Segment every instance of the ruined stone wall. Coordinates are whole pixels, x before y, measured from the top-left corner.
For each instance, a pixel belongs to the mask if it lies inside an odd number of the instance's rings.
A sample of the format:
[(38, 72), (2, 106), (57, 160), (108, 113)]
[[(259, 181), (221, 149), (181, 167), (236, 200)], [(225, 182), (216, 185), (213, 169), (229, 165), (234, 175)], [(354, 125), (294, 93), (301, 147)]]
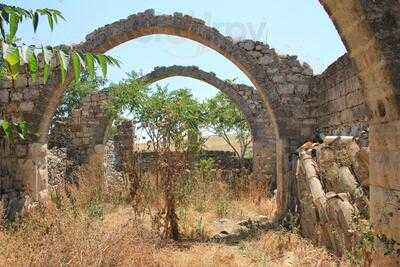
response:
[(326, 135), (347, 135), (358, 136), (360, 132), (368, 127), (368, 109), (366, 104), (362, 86), (356, 70), (347, 54), (339, 58), (332, 64), (321, 74), (316, 76), (312, 82), (312, 97), (310, 100), (315, 111), (313, 112), (317, 122), (317, 127), (321, 129)]
[(131, 121), (125, 121), (117, 126), (117, 132), (114, 137), (114, 167), (116, 171), (124, 171), (125, 167), (124, 165), (129, 162), (129, 158), (131, 154), (135, 148), (135, 142), (136, 138), (135, 133), (135, 124)]
[(37, 143), (37, 137), (35, 134), (42, 116), (41, 111), (44, 106), (40, 102), (41, 97), (46, 97), (46, 93), (44, 83), (40, 77), (41, 73), (37, 74), (39, 78), (34, 82), (26, 72), (22, 71), (18, 78), (14, 81), (4, 79), (0, 81), (0, 117), (16, 123), (23, 121), (29, 122), (31, 132), (24, 141), (16, 136), (14, 142), (7, 141), (4, 137), (0, 136), (0, 194), (6, 194), (11, 191), (28, 191), (33, 199), (38, 199), (41, 191), (47, 190), (47, 145)]
[[(308, 117), (303, 98), (309, 91), (309, 81), (312, 77), (312, 71), (309, 66), (298, 61), (295, 56), (285, 56), (279, 55), (267, 45), (260, 42), (247, 40), (236, 42), (230, 37), (226, 37), (200, 19), (178, 13), (171, 15), (156, 15), (154, 10), (147, 10), (101, 28), (88, 35), (85, 41), (75, 46), (77, 50), (96, 53), (103, 53), (125, 42), (148, 35), (157, 34), (168, 34), (190, 39), (200, 43), (220, 53), (244, 72), (249, 78), (260, 95), (264, 106), (271, 115), (271, 124), (278, 138), (277, 153), (278, 168), (277, 176), (282, 177), (279, 191), (284, 192), (290, 183), (285, 177), (289, 170), (287, 158), (291, 151), (301, 143), (314, 127), (314, 122), (302, 119)], [(35, 98), (34, 106), (24, 104), (21, 109), (31, 110), (24, 115), (27, 122), (33, 124), (37, 135), (34, 139), (42, 144), (46, 143), (53, 115), (68, 83), (72, 78), (71, 72), (67, 77), (67, 82), (60, 84), (59, 73), (55, 68), (51, 68), (56, 71), (51, 73), (49, 81)], [(12, 111), (12, 104), (10, 100), (5, 104), (8, 115), (14, 113), (18, 116), (25, 112), (22, 110)], [(79, 143), (85, 147), (90, 142), (83, 134)], [(282, 196), (278, 196), (278, 205), (282, 207), (286, 205)], [(35, 86), (29, 83), (28, 87), (35, 93)]]
[(108, 92), (100, 91), (83, 99), (81, 106), (72, 112), (72, 117), (69, 121), (71, 136), (71, 142), (67, 148), (68, 153), (68, 157), (73, 158), (78, 162), (84, 162), (88, 157), (90, 155), (94, 153), (94, 147), (100, 144), (104, 144), (106, 133), (110, 124), (110, 120), (107, 115), (105, 105), (108, 98)]

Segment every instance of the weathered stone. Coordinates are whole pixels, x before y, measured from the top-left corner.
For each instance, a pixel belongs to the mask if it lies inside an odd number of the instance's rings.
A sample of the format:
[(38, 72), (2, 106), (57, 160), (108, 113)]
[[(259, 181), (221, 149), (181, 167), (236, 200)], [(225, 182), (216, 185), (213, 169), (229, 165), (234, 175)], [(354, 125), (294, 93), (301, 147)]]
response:
[(23, 96), (23, 94), (18, 92), (16, 93), (12, 93), (11, 96), (11, 100), (14, 101), (18, 101), (22, 100)]
[(32, 102), (22, 102), (19, 107), (20, 110), (24, 112), (26, 112), (33, 111), (34, 107), (34, 103)]
[(255, 45), (253, 41), (249, 40), (248, 41), (240, 42), (239, 45), (241, 47), (248, 51), (252, 51), (255, 47)]
[(34, 88), (25, 88), (23, 92), (23, 96), (25, 100), (32, 100), (39, 96), (39, 90)]
[(255, 58), (259, 58), (262, 57), (262, 53), (257, 51), (252, 51), (248, 53)]
[(268, 65), (274, 62), (274, 61), (273, 57), (269, 55), (266, 55), (264, 56), (259, 59), (259, 63), (263, 65)]
[(4, 90), (0, 90), (0, 103), (8, 103), (9, 99), (9, 94), (8, 90), (2, 89)]
[[(350, 55), (343, 62), (347, 67), (340, 68), (339, 63), (325, 71), (320, 77), (309, 77), (309, 69), (303, 65), (304, 82), (314, 83), (313, 90), (321, 101), (321, 107), (330, 106), (329, 101), (336, 100), (338, 95), (343, 97), (359, 89), (364, 93), (362, 104), (356, 106), (349, 111), (336, 112), (334, 107), (311, 112), (318, 115), (318, 125), (325, 133), (338, 132), (348, 132), (352, 124), (365, 122), (366, 118), (371, 119), (370, 123), (374, 126), (371, 132), (371, 182), (381, 188), (397, 188), (398, 145), (399, 141), (398, 132), (393, 130), (393, 125), (398, 124), (400, 107), (398, 97), (400, 90), (400, 73), (397, 67), (400, 61), (398, 12), (399, 8), (398, 1), (383, 0), (379, 1), (343, 1), (321, 0), (345, 44)], [(301, 103), (302, 97), (294, 96), (296, 104), (289, 105), (290, 99), (282, 98), (280, 89), (287, 88), (288, 81), (285, 77), (298, 65), (294, 57), (278, 56), (273, 49), (266, 49), (257, 43), (257, 51), (271, 54), (275, 60), (269, 64), (276, 68), (279, 75), (284, 75), (277, 83), (267, 71), (269, 65), (262, 66), (243, 49), (201, 21), (186, 15), (176, 14), (176, 16), (156, 16), (152, 10), (132, 16), (99, 29), (87, 36), (86, 41), (76, 46), (78, 50), (99, 53), (103, 53), (125, 41), (143, 36), (143, 34), (174, 34), (201, 42), (216, 50), (237, 64), (249, 77), (272, 112), (274, 126), (278, 135), (278, 146), (279, 176), (290, 172), (290, 166), (287, 160), (289, 139), (305, 139), (301, 134), (295, 106)], [(44, 97), (38, 101), (33, 114), (43, 114), (42, 118), (35, 117), (30, 123), (35, 126), (41, 140), (46, 140), (52, 113), (60, 99), (64, 88), (55, 82), (57, 74), (52, 76), (51, 83), (42, 90)], [(21, 114), (17, 107), (19, 103), (10, 103), (1, 107), (8, 117), (18, 120), (31, 114)], [(286, 211), (286, 202), (290, 197), (283, 197), (282, 191), (288, 193), (288, 179), (283, 178), (279, 183), (279, 209), (281, 213)], [(23, 72), (13, 85), (18, 89), (33, 85)], [(399, 261), (384, 261), (388, 258), (381, 253), (376, 265), (399, 265)], [(371, 193), (371, 198), (376, 197), (376, 203), (381, 204), (379, 194), (375, 191)], [(379, 212), (373, 214), (373, 219), (379, 218)], [(400, 242), (397, 236), (392, 235), (396, 242)], [(4, 88), (11, 88), (9, 82)], [(300, 114), (301, 118), (306, 118), (305, 114)], [(21, 177), (12, 177), (20, 181)], [(384, 224), (378, 222), (378, 228)], [(353, 99), (350, 105), (357, 102)], [(389, 227), (394, 226), (391, 220)], [(3, 170), (3, 160), (0, 164)]]

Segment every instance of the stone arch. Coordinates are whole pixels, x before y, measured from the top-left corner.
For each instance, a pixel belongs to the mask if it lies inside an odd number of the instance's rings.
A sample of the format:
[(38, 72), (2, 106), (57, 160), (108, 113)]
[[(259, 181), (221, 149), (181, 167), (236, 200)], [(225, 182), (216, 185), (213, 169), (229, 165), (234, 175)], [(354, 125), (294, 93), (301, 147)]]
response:
[[(236, 84), (222, 80), (213, 73), (206, 72), (195, 66), (173, 66), (169, 67), (158, 67), (148, 74), (140, 78), (148, 85), (167, 78), (177, 76), (188, 77), (208, 83), (218, 89), (229, 97), (239, 108), (243, 113), (250, 126), (252, 135), (254, 164), (253, 167), (254, 173), (257, 178), (270, 184), (275, 183), (275, 135), (270, 126), (270, 121), (268, 112), (266, 111), (258, 94), (252, 87), (242, 84)], [(94, 152), (94, 147), (99, 144), (103, 144), (106, 141), (107, 129), (111, 123), (106, 114), (104, 107), (104, 103), (109, 99), (107, 92), (101, 91), (86, 98), (78, 109), (74, 110), (70, 124), (72, 141), (72, 145), (69, 149), (69, 154), (75, 157), (80, 156), (82, 160), (91, 156)]]
[[(75, 46), (79, 50), (97, 53), (104, 53), (121, 44), (145, 36), (157, 34), (166, 34), (186, 38), (200, 43), (218, 52), (234, 64), (247, 75), (261, 95), (266, 106), (271, 115), (271, 121), (277, 136), (287, 136), (289, 127), (293, 131), (298, 128), (287, 126), (292, 124), (287, 120), (293, 117), (294, 111), (288, 108), (293, 102), (293, 94), (294, 90), (304, 92), (307, 85), (307, 78), (312, 74), (308, 66), (300, 64), (295, 57), (280, 56), (272, 49), (260, 42), (254, 42), (250, 40), (235, 42), (230, 37), (226, 37), (213, 28), (208, 26), (202, 20), (178, 13), (172, 15), (155, 15), (154, 10), (146, 10), (145, 12), (132, 15), (128, 17), (98, 29), (86, 36), (86, 41)], [(48, 109), (57, 107), (56, 101), (50, 101), (59, 97), (58, 90), (65, 90), (61, 87), (54, 90), (54, 97), (50, 97)], [(39, 128), (43, 137), (48, 130), (48, 120), (43, 120)], [(292, 83), (291, 79), (297, 80), (298, 84)], [(286, 109), (281, 103), (287, 104)], [(285, 99), (288, 95), (292, 95)]]
[[(274, 179), (276, 166), (275, 161), (275, 134), (272, 128), (269, 114), (265, 108), (260, 97), (255, 89), (247, 85), (231, 83), (223, 80), (219, 78), (213, 73), (206, 72), (195, 66), (171, 66), (169, 67), (158, 67), (148, 74), (142, 77), (145, 82), (149, 84), (171, 77), (177, 76), (188, 77), (208, 83), (218, 89), (230, 98), (236, 104), (246, 117), (251, 129), (253, 145), (254, 173), (259, 178), (267, 176)], [(275, 182), (269, 181), (270, 184)]]
[[(351, 59), (358, 70), (370, 111), (371, 162), (370, 166), (371, 194), (371, 217), (377, 233), (384, 236), (388, 240), (400, 243), (399, 229), (400, 213), (393, 208), (398, 206), (399, 188), (398, 166), (400, 166), (400, 137), (398, 133), (400, 128), (400, 74), (399, 70), (400, 54), (400, 2), (393, 0), (374, 1), (370, 0), (320, 0), (336, 27), (349, 53)], [(300, 131), (313, 126), (295, 122), (308, 111), (294, 108), (301, 104), (298, 92), (307, 92), (307, 78), (309, 70), (289, 58), (281, 58), (264, 44), (244, 41), (237, 43), (206, 26), (203, 21), (177, 13), (173, 16), (155, 16), (153, 11), (146, 11), (100, 29), (87, 37), (87, 41), (77, 46), (82, 50), (102, 52), (130, 39), (150, 34), (162, 33), (176, 35), (198, 41), (214, 49), (227, 57), (248, 75), (262, 97), (273, 117), (273, 125), (277, 126), (278, 140), (277, 158), (279, 175), (284, 178), (289, 172), (289, 164), (284, 152), (288, 152), (288, 147), (293, 146), (307, 134)], [(18, 119), (22, 117), (33, 124), (34, 130), (38, 130), (41, 136), (30, 141), (45, 143), (52, 115), (64, 90), (55, 77), (46, 85), (41, 82), (34, 84), (26, 83), (29, 79), (25, 77), (21, 85), (17, 83), (18, 90), (11, 90), (9, 84), (2, 84), (0, 99), (5, 104), (0, 106), (7, 116)], [(14, 176), (19, 176), (15, 166), (24, 164), (29, 157), (33, 157), (29, 141), (19, 144), (17, 149), (12, 151), (8, 150), (1, 154), (0, 168)], [(377, 258), (376, 263), (399, 265), (398, 257), (382, 257)], [(283, 215), (286, 209), (287, 198), (281, 194), (278, 198), (278, 208)], [(277, 189), (281, 192), (288, 192), (288, 179), (282, 179)], [(301, 86), (294, 86), (288, 81), (300, 74)], [(377, 241), (378, 254), (383, 255), (384, 244)], [(289, 68), (284, 62), (291, 62), (293, 66)], [(383, 211), (388, 211), (389, 217)]]
[[(292, 200), (290, 194), (292, 185), (290, 176), (293, 172), (290, 154), (307, 138), (311, 135), (316, 123), (315, 119), (307, 120), (309, 116), (309, 108), (304, 101), (305, 96), (309, 93), (309, 83), (313, 76), (313, 72), (309, 66), (298, 61), (296, 56), (285, 56), (279, 55), (267, 45), (257, 41), (247, 40), (234, 42), (232, 38), (224, 36), (215, 29), (206, 25), (204, 21), (179, 13), (172, 15), (155, 15), (153, 10), (147, 10), (98, 29), (86, 37), (86, 41), (75, 46), (79, 50), (99, 53), (103, 53), (125, 42), (148, 35), (159, 34), (173, 35), (189, 39), (200, 43), (218, 52), (234, 64), (247, 75), (259, 94), (266, 109), (270, 113), (271, 125), (276, 135), (277, 188), (278, 194), (277, 198), (279, 217), (283, 216), (287, 211)], [(55, 85), (45, 87), (37, 107), (42, 115), (35, 129), (39, 133), (38, 142), (42, 143), (46, 142), (52, 116), (57, 107), (65, 88), (54, 81)]]

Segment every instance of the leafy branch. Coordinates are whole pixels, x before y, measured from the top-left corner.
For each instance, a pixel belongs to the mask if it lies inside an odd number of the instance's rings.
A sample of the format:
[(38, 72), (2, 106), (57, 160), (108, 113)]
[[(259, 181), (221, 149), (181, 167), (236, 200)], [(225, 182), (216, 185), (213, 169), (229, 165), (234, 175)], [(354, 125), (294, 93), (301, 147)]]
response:
[(16, 40), (16, 34), (18, 30), (19, 24), (25, 20), (30, 20), (33, 26), (34, 33), (37, 30), (40, 17), (43, 16), (47, 17), (48, 25), (52, 31), (54, 28), (54, 24), (58, 23), (60, 19), (65, 20), (60, 11), (48, 8), (32, 10), (27, 10), (20, 7), (11, 6), (0, 4), (0, 26), (1, 36), (0, 40), (1, 44), (0, 48), (7, 72), (10, 79), (15, 80), (20, 72), (21, 66), (27, 64), (29, 72), (33, 80), (36, 80), (39, 69), (39, 61), (43, 59), (43, 77), (45, 84), (48, 80), (52, 61), (54, 59), (58, 61), (60, 71), (61, 83), (65, 82), (67, 72), (71, 64), (75, 80), (76, 82), (80, 79), (82, 70), (88, 71), (90, 77), (94, 79), (96, 66), (97, 64), (105, 77), (107, 74), (108, 65), (120, 67), (120, 62), (116, 59), (108, 55), (87, 53), (80, 52), (71, 47), (54, 48), (49, 46), (39, 46), (22, 44), (18, 44)]
[[(64, 84), (67, 76), (68, 70), (72, 69), (76, 83), (80, 80), (82, 72), (88, 73), (90, 79), (94, 79), (96, 75), (96, 64), (100, 67), (102, 74), (106, 77), (108, 66), (120, 66), (120, 62), (113, 57), (101, 54), (84, 53), (71, 47), (59, 47), (28, 45), (21, 42), (16, 37), (20, 23), (29, 20), (33, 27), (33, 32), (37, 31), (40, 19), (44, 17), (47, 21), (50, 30), (53, 31), (55, 25), (61, 20), (66, 21), (60, 11), (48, 8), (30, 10), (15, 6), (0, 4), (0, 55), (1, 74), (6, 76), (13, 81), (17, 79), (22, 67), (27, 69), (33, 81), (37, 79), (38, 73), (42, 70), (44, 83), (48, 81), (51, 70), (51, 67), (58, 64), (62, 84)], [(7, 121), (7, 117), (0, 121), (0, 136), (4, 136), (7, 140), (14, 141), (15, 134), (24, 140), (29, 133), (29, 125), (24, 121), (17, 123)], [(43, 64), (43, 70), (38, 69)]]
[(10, 122), (9, 121), (0, 119), (0, 129), (4, 134), (6, 138), (12, 142), (14, 141), (14, 135), (17, 134), (23, 141), (31, 132), (29, 125), (27, 122), (22, 122), (18, 123)]

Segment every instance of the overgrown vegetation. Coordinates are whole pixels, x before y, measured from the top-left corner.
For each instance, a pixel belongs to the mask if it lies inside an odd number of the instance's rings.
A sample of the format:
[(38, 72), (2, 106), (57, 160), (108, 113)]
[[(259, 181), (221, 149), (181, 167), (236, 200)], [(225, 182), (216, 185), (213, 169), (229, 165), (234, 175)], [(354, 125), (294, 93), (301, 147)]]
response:
[[(130, 119), (138, 123), (138, 129), (145, 131), (152, 149), (160, 150), (162, 146), (184, 151), (188, 147), (194, 154), (205, 141), (202, 137), (202, 132), (207, 129), (219, 136), (231, 147), (242, 163), (244, 158), (249, 156), (252, 139), (248, 122), (240, 110), (228, 97), (221, 93), (205, 101), (201, 102), (194, 98), (189, 89), (184, 88), (171, 91), (166, 87), (157, 86), (153, 89), (149, 88), (144, 81), (142, 81), (137, 73), (131, 72), (128, 77), (117, 84), (113, 84), (107, 89), (110, 93), (110, 100), (107, 105), (108, 114), (118, 122), (123, 112), (129, 112)], [(239, 145), (239, 149), (235, 145), (235, 139)]]
[[(247, 154), (252, 140), (249, 126), (243, 114), (235, 104), (226, 96), (222, 93), (218, 93), (216, 96), (206, 101), (205, 106), (206, 106), (208, 122), (208, 128), (212, 130), (216, 134), (224, 139), (225, 141), (232, 149), (239, 158), (243, 165), (243, 159)], [(237, 139), (241, 149), (237, 149), (233, 144), (233, 139)]]
[[(1, 56), (0, 61), (0, 78), (5, 78), (11, 80), (13, 88), (18, 75), (23, 67), (34, 82), (37, 78), (39, 73), (43, 73), (43, 81), (46, 83), (51, 73), (51, 67), (58, 61), (61, 83), (64, 83), (67, 78), (68, 71), (72, 68), (72, 72), (76, 83), (79, 83), (83, 69), (84, 69), (92, 81), (96, 76), (96, 63), (106, 77), (108, 65), (116, 66), (120, 65), (119, 61), (109, 55), (86, 53), (80, 52), (71, 47), (64, 47), (38, 46), (25, 44), (17, 35), (18, 29), (20, 24), (25, 21), (29, 21), (33, 26), (33, 31), (36, 32), (41, 17), (47, 18), (49, 28), (53, 30), (54, 26), (60, 20), (65, 20), (61, 12), (57, 10), (47, 8), (32, 10), (25, 9), (21, 7), (0, 4), (0, 52)], [(0, 125), (0, 137), (4, 137), (9, 141), (14, 142), (15, 137), (23, 139), (27, 138), (29, 134), (33, 134), (27, 122), (23, 121), (13, 122), (3, 114), (1, 114)], [(43, 63), (43, 69), (38, 68)]]
[(131, 185), (125, 181), (115, 179), (109, 181), (106, 187), (101, 179), (98, 170), (86, 169), (81, 172), (81, 182), (79, 188), (74, 186), (60, 187), (53, 192), (50, 202), (45, 206), (41, 205), (26, 211), (24, 217), (0, 231), (0, 265), (65, 265), (108, 266), (112, 265), (133, 266), (213, 266), (230, 265), (239, 266), (274, 264), (278, 266), (286, 264), (288, 260), (298, 265), (320, 264), (332, 264), (336, 261), (324, 249), (314, 247), (308, 242), (295, 235), (279, 230), (271, 230), (252, 239), (241, 241), (236, 248), (214, 243), (207, 242), (216, 230), (215, 222), (223, 218), (241, 220), (256, 214), (264, 214), (272, 218), (275, 208), (275, 199), (263, 199), (261, 203), (255, 196), (254, 191), (250, 184), (247, 188), (230, 186), (223, 176), (215, 170), (212, 161), (202, 161), (175, 186), (181, 239), (179, 243), (170, 242), (162, 233), (165, 214), (161, 212), (163, 189), (157, 185), (158, 180), (156, 176), (142, 177), (135, 197), (141, 201), (133, 201), (130, 197)]
[[(146, 86), (145, 82), (138, 78), (137, 73), (130, 73), (128, 78), (117, 84), (113, 84), (108, 90), (111, 97), (107, 105), (107, 110), (110, 117), (118, 119), (123, 111), (129, 111), (131, 119), (138, 123), (138, 129), (145, 132), (149, 139), (148, 145), (156, 154), (157, 167), (154, 173), (157, 177), (157, 189), (163, 197), (163, 205), (158, 209), (158, 214), (163, 221), (158, 227), (163, 236), (169, 236), (176, 240), (179, 238), (178, 219), (176, 214), (177, 196), (177, 186), (180, 181), (189, 179), (185, 171), (193, 169), (193, 163), (196, 159), (195, 154), (200, 150), (202, 145), (201, 130), (212, 125), (223, 138), (232, 146), (228, 134), (236, 134), (241, 146), (241, 154), (234, 146), (233, 148), (242, 161), (247, 148), (251, 141), (247, 124), (241, 112), (224, 96), (220, 94), (206, 103), (202, 103), (196, 100), (188, 89), (180, 89), (172, 91), (165, 87), (156, 86), (153, 90)], [(226, 203), (219, 202), (219, 213), (224, 214)], [(130, 177), (137, 179), (138, 175), (131, 173)]]

